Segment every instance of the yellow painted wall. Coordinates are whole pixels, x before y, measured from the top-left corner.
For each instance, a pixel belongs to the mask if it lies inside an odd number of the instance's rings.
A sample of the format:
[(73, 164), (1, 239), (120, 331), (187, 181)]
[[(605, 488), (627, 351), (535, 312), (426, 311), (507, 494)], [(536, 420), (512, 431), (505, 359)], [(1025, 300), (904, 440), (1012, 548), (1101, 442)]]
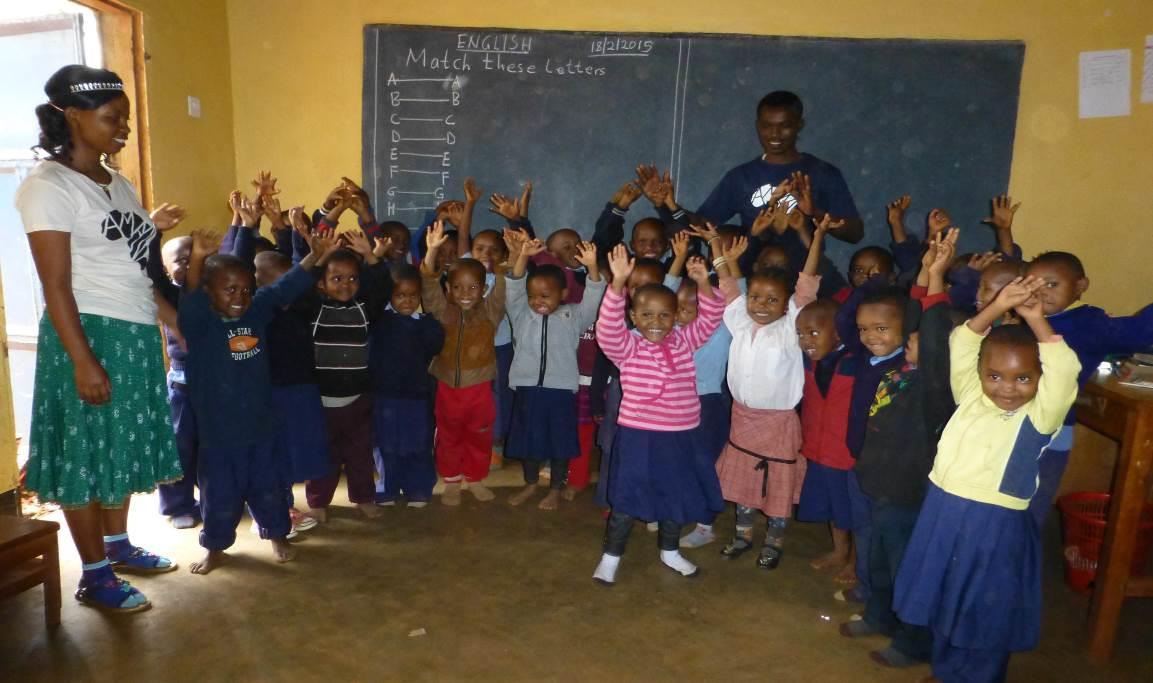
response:
[[(1147, 266), (1153, 205), (1153, 106), (1136, 103), (1144, 34), (1153, 34), (1153, 3), (1148, 0), (1012, 0), (848, 0), (775, 5), (758, 0), (705, 4), (695, 0), (667, 0), (657, 4), (596, 0), (579, 2), (442, 0), (435, 2), (360, 0), (228, 0), (227, 7), (232, 72), (236, 183), (243, 187), (257, 170), (271, 167), (281, 179), (287, 200), (315, 205), (343, 174), (360, 177), (362, 25), (384, 23), (588, 30), (740, 33), (823, 36), (1025, 40), (1027, 46), (1010, 191), (1025, 204), (1018, 215), (1018, 238), (1029, 255), (1045, 249), (1071, 249), (1085, 260), (1092, 282), (1087, 300), (1124, 314), (1153, 299), (1153, 269)], [(1077, 117), (1077, 62), (1080, 50), (1134, 49), (1134, 116), (1081, 121)], [(185, 8), (200, 4), (155, 0), (151, 4)], [(153, 152), (158, 167), (172, 163), (159, 149)], [(201, 52), (216, 52), (215, 41), (206, 41)]]
[[(170, 202), (183, 205), (189, 212), (188, 223), (179, 229), (226, 225), (230, 215), (227, 210), (227, 196), (235, 181), (235, 161), (233, 141), (233, 112), (226, 0), (126, 0), (131, 6), (144, 12), (145, 49), (149, 57), (146, 63), (152, 152), (152, 171), (155, 203)], [(189, 117), (187, 111), (187, 95), (200, 97), (203, 115), (198, 119)]]

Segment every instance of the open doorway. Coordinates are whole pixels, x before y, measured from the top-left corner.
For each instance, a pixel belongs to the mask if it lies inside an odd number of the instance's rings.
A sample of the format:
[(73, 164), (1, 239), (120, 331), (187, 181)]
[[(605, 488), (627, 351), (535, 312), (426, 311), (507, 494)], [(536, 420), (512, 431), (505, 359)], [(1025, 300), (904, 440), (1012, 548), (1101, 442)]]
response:
[(147, 115), (143, 73), (142, 19), (139, 12), (113, 0), (6, 0), (0, 7), (0, 62), (6, 66), (0, 73), (0, 188), (0, 353), (0, 360), (7, 358), (0, 366), (0, 493), (8, 490), (18, 468), (27, 458), (24, 438), (30, 427), (38, 323), (43, 311), (43, 297), (18, 212), (12, 203), (17, 188), (37, 161), (32, 149), (39, 137), (34, 108), (45, 101), (43, 83), (61, 66), (76, 63), (112, 69), (122, 76), (133, 108), (133, 138), (113, 163), (140, 190), (145, 208), (151, 205), (151, 186), (147, 153)]

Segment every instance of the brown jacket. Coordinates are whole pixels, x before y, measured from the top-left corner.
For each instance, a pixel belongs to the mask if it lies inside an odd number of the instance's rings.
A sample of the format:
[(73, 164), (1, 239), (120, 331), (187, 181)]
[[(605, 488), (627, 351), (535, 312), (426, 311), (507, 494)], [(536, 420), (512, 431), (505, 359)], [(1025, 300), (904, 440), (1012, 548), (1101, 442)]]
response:
[(432, 361), (429, 371), (436, 379), (455, 388), (467, 387), (496, 379), (496, 361), (494, 339), (497, 326), (505, 313), (505, 279), (502, 272), (497, 272), (492, 290), (472, 309), (464, 311), (457, 304), (448, 302), (438, 276), (430, 276), (422, 270), (422, 293), (424, 310), (439, 320), (445, 331), (445, 341), (442, 351)]

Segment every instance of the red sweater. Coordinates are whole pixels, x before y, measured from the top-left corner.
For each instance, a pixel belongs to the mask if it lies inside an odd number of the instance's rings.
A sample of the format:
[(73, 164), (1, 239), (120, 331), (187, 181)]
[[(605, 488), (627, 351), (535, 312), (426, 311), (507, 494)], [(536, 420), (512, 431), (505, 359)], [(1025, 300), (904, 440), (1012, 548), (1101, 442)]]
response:
[(805, 373), (801, 413), (803, 441), (802, 452), (806, 459), (834, 469), (849, 470), (854, 466), (855, 461), (846, 443), (849, 414), (853, 390), (856, 356), (845, 354), (837, 360), (827, 394), (822, 396), (818, 386), (811, 361), (805, 358)]

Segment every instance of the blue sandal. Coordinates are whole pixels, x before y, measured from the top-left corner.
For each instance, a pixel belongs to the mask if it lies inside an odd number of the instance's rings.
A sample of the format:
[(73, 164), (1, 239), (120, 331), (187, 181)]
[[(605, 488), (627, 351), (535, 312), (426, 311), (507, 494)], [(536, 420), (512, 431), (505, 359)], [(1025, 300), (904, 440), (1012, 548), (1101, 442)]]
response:
[(108, 556), (109, 563), (116, 570), (123, 573), (152, 574), (166, 573), (177, 569), (178, 565), (167, 558), (157, 555), (137, 546), (131, 546), (131, 552), (117, 556)]
[(147, 610), (151, 607), (151, 603), (140, 591), (133, 587), (126, 581), (110, 573), (107, 577), (88, 584), (82, 582), (75, 593), (75, 598), (84, 605), (109, 613), (128, 614)]

